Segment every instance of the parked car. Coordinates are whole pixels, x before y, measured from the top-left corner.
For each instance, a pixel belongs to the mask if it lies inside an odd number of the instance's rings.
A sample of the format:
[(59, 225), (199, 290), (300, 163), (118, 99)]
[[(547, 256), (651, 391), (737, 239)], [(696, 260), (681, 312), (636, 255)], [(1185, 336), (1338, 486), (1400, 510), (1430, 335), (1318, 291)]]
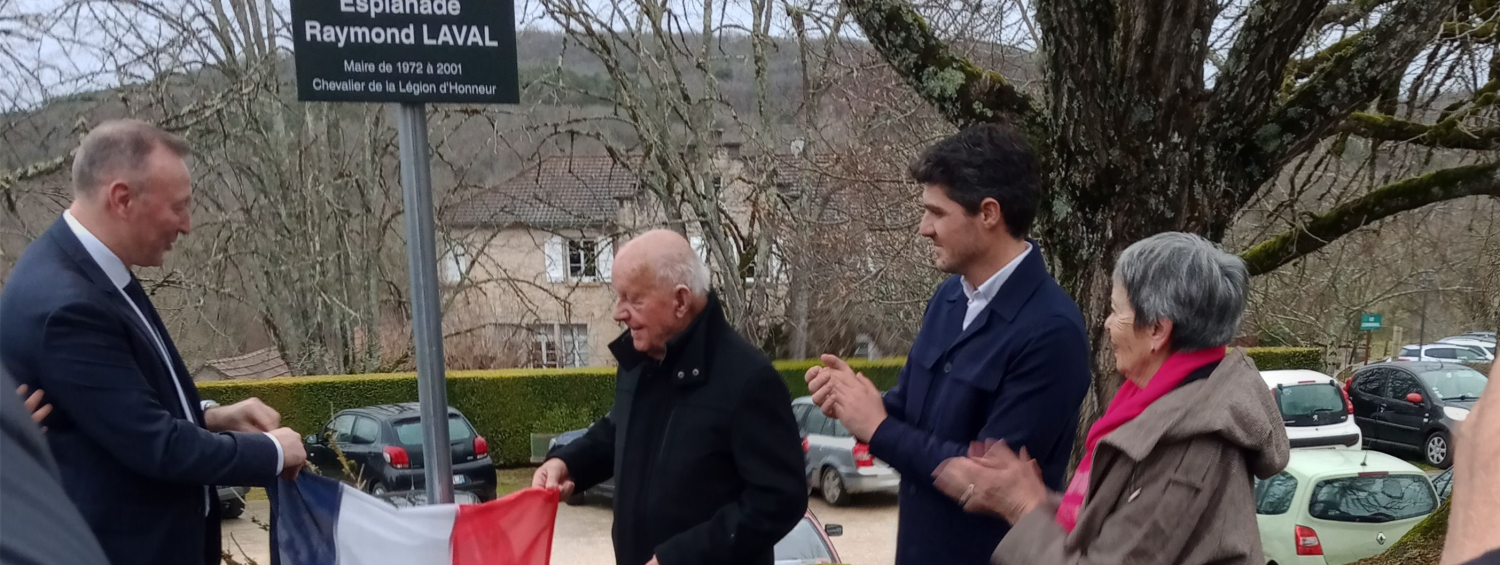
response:
[(1445, 469), (1452, 464), (1452, 431), (1456, 423), (1465, 419), (1487, 383), (1487, 378), (1477, 371), (1459, 364), (1427, 362), (1392, 362), (1368, 365), (1357, 369), (1346, 385), (1346, 390), (1353, 404), (1355, 420), (1361, 429), (1367, 446), (1393, 452), (1419, 451), (1429, 465)]
[(793, 399), (792, 407), (803, 441), (809, 490), (818, 490), (826, 502), (832, 505), (844, 505), (849, 503), (855, 494), (878, 492), (897, 493), (900, 481), (899, 473), (870, 454), (868, 445), (857, 441), (841, 423), (822, 414), (809, 396)]
[[(574, 506), (586, 504), (590, 498), (605, 500), (613, 500), (614, 488), (613, 477), (583, 492), (574, 492), (565, 503)], [(559, 448), (583, 436), (589, 428), (568, 431), (559, 434), (549, 441), (547, 457), (552, 457)]]
[(245, 497), (249, 491), (249, 487), (235, 486), (218, 486), (217, 492), (221, 508), (221, 519), (234, 519), (240, 517), (244, 512), (246, 505)]
[[(427, 495), (425, 490), (412, 490), (388, 492), (377, 496), (397, 508), (423, 506), (427, 504)], [(483, 502), (478, 495), (472, 492), (455, 490), (453, 502), (459, 504), (477, 504)]]
[(1353, 407), (1347, 395), (1334, 378), (1319, 372), (1307, 370), (1261, 371), (1263, 378), (1277, 401), (1292, 448), (1310, 448), (1319, 447), (1359, 449), (1362, 444), (1362, 434), (1353, 417)]
[(1463, 334), (1463, 337), (1471, 337), (1475, 338), (1486, 339), (1493, 342), (1497, 340), (1497, 332), (1493, 331), (1473, 331)]
[(1440, 340), (1441, 343), (1460, 345), (1479, 350), (1487, 354), (1489, 361), (1493, 362), (1495, 357), (1497, 348), (1495, 340), (1468, 336), (1457, 336)]
[(1438, 507), (1438, 496), (1427, 476), (1412, 464), (1378, 452), (1355, 450), (1294, 450), (1284, 472), (1255, 484), (1256, 513), (1263, 549), (1267, 562), (1279, 565), (1342, 565), (1382, 553)]
[(1423, 361), (1469, 363), (1485, 363), (1493, 360), (1493, 356), (1476, 347), (1439, 342), (1422, 345), (1408, 345), (1403, 347), (1396, 360), (1401, 361)]
[(796, 526), (781, 540), (774, 547), (774, 565), (807, 565), (825, 563), (840, 563), (840, 558), (830, 538), (842, 535), (842, 527), (836, 524), (823, 525), (809, 509)]
[[(340, 411), (326, 424), (321, 433), (308, 435), (305, 440), (309, 461), (324, 475), (343, 479), (375, 495), (426, 488), (419, 403), (403, 403), (358, 408)], [(471, 491), (483, 501), (495, 498), (496, 471), (488, 454), (487, 441), (477, 433), (464, 415), (450, 407), (448, 411), (449, 423), (449, 441), (452, 457), (454, 490)], [(339, 451), (351, 463), (348, 469), (338, 460)]]

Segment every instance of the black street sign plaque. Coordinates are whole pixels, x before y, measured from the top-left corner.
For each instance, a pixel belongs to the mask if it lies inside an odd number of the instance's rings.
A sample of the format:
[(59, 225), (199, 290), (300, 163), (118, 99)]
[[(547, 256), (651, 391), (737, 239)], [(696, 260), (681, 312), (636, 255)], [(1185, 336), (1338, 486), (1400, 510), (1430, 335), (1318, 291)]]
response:
[(439, 103), (491, 103), (514, 104), (519, 102), (513, 0), (291, 0), (299, 101)]

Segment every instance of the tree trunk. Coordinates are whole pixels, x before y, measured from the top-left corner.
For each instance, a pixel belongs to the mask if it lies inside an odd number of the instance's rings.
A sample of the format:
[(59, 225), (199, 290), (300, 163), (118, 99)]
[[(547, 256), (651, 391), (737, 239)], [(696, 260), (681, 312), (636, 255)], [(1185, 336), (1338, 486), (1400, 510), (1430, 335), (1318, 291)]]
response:
[(810, 282), (800, 251), (794, 256), (798, 259), (788, 262), (791, 269), (789, 274), (788, 305), (786, 316), (789, 327), (787, 354), (789, 359), (804, 359), (808, 357), (808, 331)]

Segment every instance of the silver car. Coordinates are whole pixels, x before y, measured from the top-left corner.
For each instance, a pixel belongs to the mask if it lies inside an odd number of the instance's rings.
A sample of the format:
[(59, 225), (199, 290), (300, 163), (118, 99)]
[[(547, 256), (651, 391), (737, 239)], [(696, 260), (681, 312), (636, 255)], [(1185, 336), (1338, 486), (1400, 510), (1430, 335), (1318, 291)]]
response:
[(894, 469), (871, 455), (868, 445), (857, 441), (844, 426), (835, 419), (827, 418), (812, 402), (810, 397), (799, 397), (791, 403), (802, 436), (809, 490), (819, 490), (825, 501), (832, 505), (847, 505), (854, 494), (877, 492), (896, 493), (899, 486), (900, 476)]

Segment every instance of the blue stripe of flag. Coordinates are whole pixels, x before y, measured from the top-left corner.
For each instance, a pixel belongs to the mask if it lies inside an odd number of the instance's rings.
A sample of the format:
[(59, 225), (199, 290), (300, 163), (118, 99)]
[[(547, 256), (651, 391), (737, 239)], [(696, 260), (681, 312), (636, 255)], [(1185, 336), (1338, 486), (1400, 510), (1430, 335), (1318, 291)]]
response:
[(303, 471), (292, 481), (277, 479), (268, 489), (271, 506), (272, 550), (271, 565), (336, 565), (337, 556), (335, 530), (339, 515), (342, 487), (338, 481)]

